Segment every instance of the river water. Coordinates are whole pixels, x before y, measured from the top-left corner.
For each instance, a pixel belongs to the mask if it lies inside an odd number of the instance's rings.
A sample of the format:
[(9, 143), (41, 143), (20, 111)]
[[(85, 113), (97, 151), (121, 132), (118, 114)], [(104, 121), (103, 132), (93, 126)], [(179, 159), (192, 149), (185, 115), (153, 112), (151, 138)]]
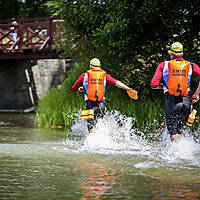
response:
[[(66, 130), (34, 129), (34, 114), (0, 114), (0, 200), (6, 200), (11, 199), (15, 200), (22, 199), (38, 200), (43, 199), (54, 200), (118, 199), (122, 200), (129, 199), (153, 199), (157, 200), (178, 199), (200, 199), (200, 151), (199, 130), (192, 134), (186, 127), (181, 142), (172, 144), (170, 141), (164, 124), (158, 140), (153, 148), (152, 142), (145, 138), (143, 133), (131, 127), (134, 119), (125, 117), (116, 112), (107, 116), (108, 121), (105, 119), (100, 120), (95, 133), (88, 134), (86, 130), (86, 124), (78, 119), (72, 129)], [(156, 138), (157, 129), (150, 137)]]

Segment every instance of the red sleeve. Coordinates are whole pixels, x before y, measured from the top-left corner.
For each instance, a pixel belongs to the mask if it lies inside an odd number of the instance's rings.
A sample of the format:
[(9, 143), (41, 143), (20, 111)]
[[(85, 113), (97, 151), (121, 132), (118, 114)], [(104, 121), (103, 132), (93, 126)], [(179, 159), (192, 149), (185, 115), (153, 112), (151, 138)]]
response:
[(191, 63), (192, 67), (192, 71), (193, 69), (192, 73), (193, 75), (198, 77), (199, 79), (200, 77), (200, 69), (197, 64), (193, 63)]
[(160, 81), (162, 78), (163, 71), (165, 63), (166, 62), (163, 62), (159, 64), (153, 77), (151, 81), (151, 85), (150, 83), (151, 88), (155, 88), (159, 85)]
[(118, 81), (112, 77), (111, 76), (110, 74), (106, 74), (106, 81), (108, 82), (105, 82), (109, 84), (116, 85), (114, 84)]
[(83, 85), (83, 82), (85, 75), (84, 73), (82, 74), (81, 75), (72, 87), (72, 92), (74, 92), (78, 91), (78, 88)]

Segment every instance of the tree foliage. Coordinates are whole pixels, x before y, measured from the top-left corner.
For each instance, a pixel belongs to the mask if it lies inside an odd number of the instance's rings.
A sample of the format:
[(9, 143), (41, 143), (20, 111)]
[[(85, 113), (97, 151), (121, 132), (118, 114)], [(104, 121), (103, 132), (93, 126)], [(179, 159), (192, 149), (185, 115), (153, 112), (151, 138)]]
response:
[(19, 5), (18, 17), (20, 18), (24, 18), (39, 17), (48, 17), (50, 14), (50, 12), (46, 4), (49, 1), (47, 0), (24, 0), (24, 4), (22, 1)]
[[(199, 38), (200, 16), (200, 4), (196, 1), (177, 0), (176, 2), (167, 0), (114, 0), (81, 0), (77, 1), (71, 0), (52, 0), (47, 3), (54, 14), (62, 16), (66, 23), (66, 29), (72, 34), (67, 34), (73, 36), (73, 43), (75, 47), (85, 40), (90, 48), (88, 56), (93, 55), (100, 58), (104, 64), (104, 68), (111, 72), (117, 78), (124, 78), (127, 84), (144, 92), (149, 85), (151, 79), (157, 65), (161, 61), (168, 58), (168, 49), (171, 43), (175, 41), (182, 42), (185, 48), (185, 54), (187, 58), (198, 63), (199, 57)], [(72, 54), (81, 57), (81, 53), (85, 48), (74, 48), (77, 51)]]
[(19, 17), (23, 18), (34, 17), (40, 17), (52, 15), (61, 15), (65, 22), (65, 29), (67, 40), (59, 43), (58, 48), (64, 49), (66, 55), (88, 63), (92, 56), (99, 57), (103, 65), (104, 69), (110, 73), (115, 77), (124, 81), (129, 85), (142, 92), (147, 93), (150, 81), (157, 65), (161, 61), (168, 58), (168, 48), (172, 42), (176, 41), (183, 42), (185, 58), (198, 63), (199, 59), (199, 46), (200, 10), (200, 5), (198, 0), (176, 0), (176, 2), (167, 0), (70, 0), (2, 0), (0, 3), (0, 18), (6, 18)]
[(18, 14), (17, 10), (19, 9), (19, 4), (17, 0), (12, 0), (6, 1), (8, 0), (4, 0), (0, 1), (0, 19), (7, 19), (15, 17), (16, 18), (17, 16), (17, 12)]
[(45, 17), (50, 15), (49, 9), (48, 8), (46, 4), (49, 1), (47, 0), (4, 0), (0, 1), (0, 19), (22, 18), (39, 17)]

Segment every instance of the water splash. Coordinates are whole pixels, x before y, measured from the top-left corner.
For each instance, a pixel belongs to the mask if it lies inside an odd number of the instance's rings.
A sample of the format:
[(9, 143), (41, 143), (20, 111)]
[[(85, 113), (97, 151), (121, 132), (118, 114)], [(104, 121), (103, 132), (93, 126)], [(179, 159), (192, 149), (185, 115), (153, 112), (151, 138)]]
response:
[[(145, 138), (145, 133), (140, 131), (133, 127), (134, 118), (125, 116), (116, 111), (106, 113), (107, 120), (104, 118), (99, 120), (96, 126), (95, 132), (89, 134), (87, 130), (87, 123), (81, 120), (77, 120), (75, 124), (72, 128), (74, 134), (82, 135), (84, 139), (82, 140), (79, 148), (79, 152), (86, 152), (104, 154), (112, 154), (139, 155), (150, 159), (149, 162), (142, 163), (138, 163), (135, 167), (141, 167), (145, 168), (152, 167), (154, 164), (155, 167), (171, 163), (177, 163), (185, 161), (191, 164), (192, 163), (199, 166), (199, 162), (195, 162), (199, 159), (199, 148), (200, 144), (194, 140), (193, 136), (189, 130), (185, 130), (182, 137), (181, 141), (176, 143), (172, 143), (166, 128), (167, 127), (163, 127), (158, 140), (155, 147), (152, 147), (152, 142)], [(156, 133), (152, 133), (154, 139), (156, 137)]]
[[(140, 131), (132, 128), (134, 118), (129, 117), (125, 117), (125, 116), (116, 111), (111, 112), (113, 113), (107, 113), (106, 118), (100, 119), (99, 119), (97, 124), (95, 128), (95, 132), (89, 134), (87, 130), (87, 126), (85, 122), (83, 121), (77, 120), (75, 124), (72, 128), (73, 132), (78, 134), (79, 135), (81, 134), (85, 136), (85, 139), (82, 144), (81, 150), (86, 150), (92, 152), (108, 154), (111, 153), (118, 153), (122, 154), (132, 153), (132, 151), (136, 151), (140, 150), (142, 146), (141, 143), (145, 143), (147, 141), (142, 140), (142, 137), (138, 137), (135, 133)], [(144, 135), (141, 131), (140, 135)]]
[[(194, 160), (195, 158), (196, 153), (198, 153), (199, 145), (194, 140), (192, 135), (186, 130), (183, 133), (181, 140), (178, 142), (173, 142), (173, 143), (169, 140), (166, 144), (166, 139), (161, 142), (166, 145), (165, 146), (162, 150), (162, 158), (168, 161), (169, 162), (177, 162), (181, 160)], [(164, 137), (166, 138), (166, 136)]]

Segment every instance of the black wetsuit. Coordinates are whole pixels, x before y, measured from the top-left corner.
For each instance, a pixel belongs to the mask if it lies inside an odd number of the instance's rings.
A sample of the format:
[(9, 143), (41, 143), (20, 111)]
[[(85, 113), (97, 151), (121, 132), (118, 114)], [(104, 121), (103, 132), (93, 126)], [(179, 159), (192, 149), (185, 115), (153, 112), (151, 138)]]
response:
[[(88, 124), (87, 123), (88, 129), (89, 131), (94, 128), (94, 127), (97, 123), (97, 119), (100, 118), (102, 118), (105, 111), (105, 103), (103, 102), (87, 100), (86, 103), (86, 107), (87, 111), (89, 109), (93, 109), (94, 111), (94, 119), (89, 119), (87, 120)], [(99, 104), (101, 109), (100, 111), (99, 106)], [(103, 115), (102, 113), (103, 111)]]
[(181, 128), (186, 122), (189, 115), (192, 110), (192, 103), (189, 95), (185, 96), (175, 96), (171, 95), (167, 92), (165, 93), (166, 97), (166, 121), (168, 130), (171, 136), (172, 135), (177, 134), (181, 134), (180, 129), (181, 131)]

